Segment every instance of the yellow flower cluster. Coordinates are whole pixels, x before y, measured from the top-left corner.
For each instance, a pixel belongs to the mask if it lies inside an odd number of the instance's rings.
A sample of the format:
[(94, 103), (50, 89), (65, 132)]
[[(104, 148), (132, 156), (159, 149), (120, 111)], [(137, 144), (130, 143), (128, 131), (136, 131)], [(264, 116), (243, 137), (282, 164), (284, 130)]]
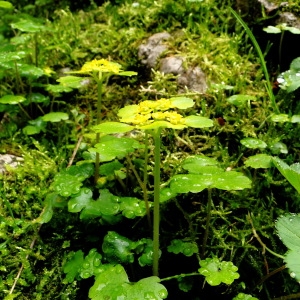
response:
[(121, 69), (121, 65), (117, 63), (111, 62), (104, 59), (102, 59), (98, 60), (96, 59), (89, 62), (87, 62), (82, 66), (81, 70), (77, 71), (76, 72), (76, 73), (89, 74), (95, 72), (101, 72), (118, 74), (122, 71)]
[(159, 99), (161, 100), (154, 101), (146, 100), (137, 105), (131, 106), (134, 107), (134, 112), (130, 115), (126, 114), (126, 116), (121, 117), (121, 122), (130, 123), (137, 125), (146, 125), (152, 123), (156, 121), (167, 121), (175, 125), (181, 124), (184, 125), (185, 121), (184, 117), (180, 114), (174, 111), (166, 111), (173, 107), (172, 102), (168, 99)]

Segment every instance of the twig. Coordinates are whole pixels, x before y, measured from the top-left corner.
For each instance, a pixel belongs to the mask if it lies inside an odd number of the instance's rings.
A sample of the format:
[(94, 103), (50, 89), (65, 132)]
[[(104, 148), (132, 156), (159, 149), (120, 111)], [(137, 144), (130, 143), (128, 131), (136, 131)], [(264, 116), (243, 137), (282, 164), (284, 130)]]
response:
[(77, 143), (75, 148), (74, 149), (74, 150), (70, 159), (67, 167), (70, 167), (71, 166), (76, 155), (81, 143), (83, 136), (80, 136)]

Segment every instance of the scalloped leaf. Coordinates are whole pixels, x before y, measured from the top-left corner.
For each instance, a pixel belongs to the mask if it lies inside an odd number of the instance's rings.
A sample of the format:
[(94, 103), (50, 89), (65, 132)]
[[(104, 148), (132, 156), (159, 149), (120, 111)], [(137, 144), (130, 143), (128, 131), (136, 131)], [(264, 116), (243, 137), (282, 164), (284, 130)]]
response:
[(260, 300), (257, 298), (252, 296), (252, 295), (241, 293), (240, 292), (237, 296), (232, 299), (233, 300)]
[(256, 154), (258, 155), (251, 156), (245, 161), (245, 165), (256, 169), (261, 168), (268, 168), (272, 167), (272, 156), (264, 154)]
[(139, 142), (133, 139), (125, 137), (119, 138), (112, 136), (104, 136), (100, 141), (100, 143), (96, 144), (94, 148), (89, 149), (90, 152), (99, 152), (100, 154), (100, 161), (104, 162), (106, 161), (110, 161), (116, 158), (116, 157), (121, 158), (125, 157), (128, 153), (133, 152), (134, 150), (142, 147), (143, 146), (139, 144)]
[(241, 144), (248, 148), (253, 149), (258, 149), (256, 148), (263, 149), (267, 147), (267, 144), (263, 141), (259, 139), (253, 138), (245, 138), (241, 140), (240, 139)]
[(139, 198), (131, 197), (121, 197), (120, 200), (121, 202), (120, 206), (120, 210), (122, 210), (122, 214), (127, 218), (132, 219), (138, 216), (143, 216), (147, 213), (146, 212), (145, 202), (138, 199)]
[(14, 52), (1, 52), (0, 55), (0, 63), (2, 63), (6, 62), (19, 60), (23, 58), (27, 55), (27, 53), (23, 51), (16, 51)]
[(101, 254), (99, 254), (95, 248), (89, 251), (88, 255), (87, 255), (82, 263), (80, 270), (80, 277), (85, 279), (95, 275), (97, 275), (104, 271), (104, 269), (101, 261), (102, 257)]
[(215, 159), (201, 155), (197, 155), (195, 156), (191, 156), (187, 158), (183, 161), (181, 165), (183, 169), (187, 170), (189, 173), (200, 174), (210, 174), (224, 172), (221, 168), (218, 167), (218, 163)]
[(93, 200), (92, 198), (93, 194), (91, 190), (87, 188), (84, 188), (80, 189), (79, 193), (72, 197), (68, 202), (68, 211), (71, 212), (76, 213), (74, 212), (79, 212), (84, 208)]
[(186, 125), (190, 127), (197, 128), (202, 128), (211, 127), (213, 126), (213, 122), (211, 119), (204, 117), (192, 115), (184, 118), (185, 122), (185, 126)]
[(172, 240), (170, 245), (167, 248), (168, 252), (172, 253), (177, 254), (181, 253), (188, 257), (193, 255), (194, 253), (198, 253), (198, 247), (196, 243), (194, 242), (186, 242), (183, 240), (175, 239), (173, 240)]
[(69, 256), (73, 255), (72, 256), (65, 264), (63, 268), (64, 273), (66, 274), (66, 278), (64, 280), (65, 283), (72, 283), (79, 274), (82, 264), (84, 260), (84, 255), (82, 250), (77, 250), (79, 251), (69, 253)]
[(43, 121), (48, 122), (53, 122), (51, 123), (59, 122), (64, 120), (68, 120), (69, 118), (68, 114), (61, 112), (50, 112), (52, 113), (45, 114), (42, 118)]
[(106, 122), (92, 127), (91, 129), (96, 132), (99, 133), (112, 134), (119, 133), (123, 133), (128, 132), (134, 129), (135, 127), (124, 123), (118, 122)]
[(175, 107), (179, 109), (186, 109), (194, 106), (195, 103), (193, 99), (186, 97), (173, 97), (169, 99), (171, 102), (173, 107)]
[(106, 270), (96, 276), (95, 282), (93, 286), (89, 289), (89, 297), (93, 300), (116, 299), (126, 299), (127, 291), (129, 284), (128, 277), (124, 268), (120, 265), (109, 265)]
[(136, 243), (125, 237), (113, 231), (109, 231), (103, 239), (102, 250), (105, 255), (105, 257), (109, 262), (114, 263), (133, 263), (134, 259), (134, 254), (132, 250), (136, 248)]
[(238, 267), (234, 266), (232, 262), (219, 261), (219, 259), (217, 258), (208, 258), (200, 261), (200, 265), (202, 267), (198, 270), (201, 275), (205, 276), (207, 282), (212, 286), (216, 286), (221, 284), (222, 283), (228, 284), (232, 284), (234, 280), (239, 278), (240, 277), (238, 273), (237, 274)]

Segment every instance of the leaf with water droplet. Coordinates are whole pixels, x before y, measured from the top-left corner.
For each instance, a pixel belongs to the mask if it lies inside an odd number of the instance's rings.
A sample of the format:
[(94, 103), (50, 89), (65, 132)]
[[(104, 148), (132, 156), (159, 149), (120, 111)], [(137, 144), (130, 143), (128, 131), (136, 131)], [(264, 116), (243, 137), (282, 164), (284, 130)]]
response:
[(241, 293), (240, 292), (237, 296), (232, 299), (233, 300), (257, 300), (259, 299), (248, 294)]
[(68, 255), (69, 258), (65, 264), (64, 263), (63, 270), (66, 275), (66, 277), (64, 280), (65, 283), (72, 283), (79, 274), (80, 270), (84, 260), (84, 255), (81, 249), (76, 252), (70, 252)]
[(201, 268), (198, 270), (201, 275), (205, 276), (206, 280), (210, 285), (215, 286), (216, 286), (222, 283), (228, 284), (232, 284), (235, 279), (239, 278), (239, 274), (237, 273), (238, 267), (234, 266), (232, 262), (221, 261), (217, 258), (215, 257), (213, 258), (208, 258), (204, 260), (201, 260), (200, 263)]
[(103, 271), (103, 267), (101, 263), (102, 256), (98, 253), (96, 249), (91, 249), (88, 254), (85, 258), (83, 262), (82, 261), (82, 266), (80, 270), (80, 276), (83, 278), (88, 278), (95, 275), (99, 274)]
[(167, 248), (168, 252), (177, 254), (180, 253), (184, 254), (186, 256), (192, 256), (193, 254), (198, 252), (198, 247), (196, 243), (192, 242), (188, 242), (181, 240), (177, 239), (173, 239), (175, 240), (172, 240), (170, 245)]
[(68, 202), (68, 211), (71, 212), (79, 212), (89, 204), (92, 200), (92, 192), (90, 189), (86, 188), (81, 188), (83, 189), (80, 189), (79, 193), (73, 196)]
[(128, 277), (124, 268), (120, 265), (108, 265), (105, 270), (96, 276), (94, 285), (90, 288), (89, 293), (89, 297), (93, 300), (116, 299), (123, 300), (131, 298), (127, 298), (127, 292), (130, 287)]
[(167, 289), (160, 283), (160, 279), (159, 278), (155, 276), (151, 276), (151, 277), (144, 278), (133, 284), (134, 285), (129, 285), (129, 288), (127, 292), (127, 297), (126, 299), (138, 300), (142, 299), (146, 299), (157, 300), (166, 299), (168, 295)]
[(267, 146), (267, 144), (263, 141), (259, 139), (253, 138), (245, 138), (241, 140), (240, 139), (241, 144), (248, 148), (255, 149), (259, 148), (262, 149), (266, 148)]
[(271, 156), (264, 154), (256, 154), (258, 155), (251, 156), (245, 161), (245, 165), (256, 169), (259, 168), (270, 168), (272, 165), (272, 156)]

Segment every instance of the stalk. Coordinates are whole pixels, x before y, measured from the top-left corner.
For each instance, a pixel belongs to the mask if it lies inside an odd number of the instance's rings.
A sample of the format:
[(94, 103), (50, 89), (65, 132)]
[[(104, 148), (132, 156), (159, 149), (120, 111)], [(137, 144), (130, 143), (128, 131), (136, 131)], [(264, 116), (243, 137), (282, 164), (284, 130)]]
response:
[(154, 199), (153, 222), (153, 276), (158, 276), (159, 272), (159, 233), (160, 211), (160, 206), (159, 208), (160, 202), (160, 153), (161, 141), (160, 136), (161, 132), (161, 128), (157, 128), (153, 133), (154, 143), (155, 147), (154, 152), (154, 164), (155, 162), (154, 169)]
[[(96, 125), (99, 125), (101, 122), (101, 118), (102, 100), (102, 87), (103, 83), (102, 72), (99, 73), (99, 78), (96, 79), (97, 85), (97, 89), (98, 93), (97, 98), (97, 120)], [(99, 176), (100, 154), (97, 152), (96, 153), (95, 166), (95, 168), (94, 181), (96, 185), (99, 177)], [(99, 143), (100, 139), (100, 133), (96, 133), (96, 144)]]
[(205, 231), (203, 239), (202, 247), (201, 258), (203, 259), (205, 255), (205, 250), (207, 243), (208, 236), (210, 224), (211, 215), (212, 199), (212, 189), (210, 188), (208, 188), (208, 195), (207, 212), (207, 216), (206, 220)]

